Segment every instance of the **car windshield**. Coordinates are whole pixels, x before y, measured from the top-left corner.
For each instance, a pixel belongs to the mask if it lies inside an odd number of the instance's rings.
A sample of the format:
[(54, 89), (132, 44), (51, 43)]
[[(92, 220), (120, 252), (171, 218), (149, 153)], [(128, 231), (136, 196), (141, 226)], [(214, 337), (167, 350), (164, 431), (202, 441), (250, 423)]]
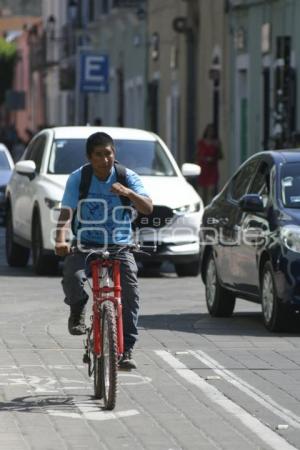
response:
[(10, 170), (10, 165), (7, 157), (4, 151), (0, 151), (0, 170)]
[[(116, 158), (120, 163), (133, 170), (140, 175), (149, 176), (177, 176), (172, 164), (164, 150), (158, 141), (128, 140), (119, 140), (115, 139), (116, 151)], [(48, 172), (52, 174), (68, 174), (85, 164), (87, 161), (85, 153), (85, 140), (81, 139), (56, 139), (53, 144), (49, 162)]]
[(288, 163), (283, 166), (281, 170), (281, 190), (282, 200), (285, 207), (289, 208), (293, 208), (300, 209), (300, 163)]

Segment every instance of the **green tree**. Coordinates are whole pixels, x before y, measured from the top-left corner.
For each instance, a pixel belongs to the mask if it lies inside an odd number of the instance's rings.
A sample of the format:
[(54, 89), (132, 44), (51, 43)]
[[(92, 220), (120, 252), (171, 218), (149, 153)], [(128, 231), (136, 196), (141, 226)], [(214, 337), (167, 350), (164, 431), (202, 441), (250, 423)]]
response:
[(5, 39), (0, 37), (0, 104), (2, 104), (4, 100), (5, 96), (5, 92), (10, 89), (11, 89), (13, 81), (15, 64), (17, 59), (17, 49), (15, 44), (6, 42)]

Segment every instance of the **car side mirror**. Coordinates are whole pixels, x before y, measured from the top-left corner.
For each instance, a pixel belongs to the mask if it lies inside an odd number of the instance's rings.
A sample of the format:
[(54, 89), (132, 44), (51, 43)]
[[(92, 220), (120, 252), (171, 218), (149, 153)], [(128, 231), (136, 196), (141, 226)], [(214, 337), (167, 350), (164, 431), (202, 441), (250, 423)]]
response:
[(182, 166), (181, 170), (183, 175), (189, 184), (190, 183), (193, 187), (197, 192), (197, 188), (198, 184), (197, 179), (201, 172), (201, 168), (199, 165), (191, 163), (184, 163)]
[(241, 209), (245, 212), (263, 212), (265, 208), (264, 205), (262, 196), (257, 194), (245, 194), (239, 201), (239, 205)]
[(33, 179), (36, 173), (36, 165), (34, 161), (30, 160), (26, 160), (22, 161), (16, 162), (15, 169), (18, 174), (27, 176), (31, 179), (29, 180)]
[(184, 163), (182, 166), (181, 170), (184, 177), (189, 178), (195, 177), (199, 176), (201, 172), (201, 168), (199, 165), (191, 163)]

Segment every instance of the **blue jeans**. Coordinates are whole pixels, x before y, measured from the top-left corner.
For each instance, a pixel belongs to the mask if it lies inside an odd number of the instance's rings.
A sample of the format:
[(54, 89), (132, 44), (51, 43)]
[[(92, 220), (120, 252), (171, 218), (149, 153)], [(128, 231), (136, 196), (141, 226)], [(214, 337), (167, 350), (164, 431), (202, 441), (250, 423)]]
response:
[[(126, 250), (119, 253), (118, 258), (121, 262), (120, 267), (120, 274), (122, 293), (123, 321), (124, 335), (124, 343), (125, 351), (132, 349), (137, 339), (138, 333), (137, 327), (139, 307), (139, 296), (137, 276), (137, 266), (133, 254)], [(65, 296), (65, 303), (70, 306), (72, 311), (81, 311), (84, 307), (89, 297), (84, 287), (87, 277), (85, 271), (85, 259), (87, 254), (78, 251), (67, 256), (64, 261), (62, 285)]]

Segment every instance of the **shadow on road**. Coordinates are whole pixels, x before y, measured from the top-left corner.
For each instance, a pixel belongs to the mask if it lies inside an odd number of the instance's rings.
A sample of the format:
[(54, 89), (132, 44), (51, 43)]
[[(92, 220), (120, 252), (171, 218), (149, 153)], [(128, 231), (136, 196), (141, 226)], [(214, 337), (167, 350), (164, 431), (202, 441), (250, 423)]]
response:
[[(39, 275), (35, 274), (31, 265), (25, 267), (19, 268), (11, 267), (2, 262), (0, 265), (0, 276), (15, 277), (39, 277)], [(177, 276), (174, 272), (170, 271), (161, 271), (158, 269), (144, 269), (140, 268), (138, 274), (139, 278), (177, 278)], [(46, 277), (56, 278), (62, 277), (62, 267), (60, 267), (57, 272), (58, 273), (46, 275)]]
[[(31, 396), (19, 397), (7, 402), (0, 402), (0, 412), (16, 412), (37, 413), (41, 413), (48, 414), (48, 410), (59, 412), (68, 413), (72, 413), (76, 412), (76, 405), (74, 401), (74, 397), (68, 396), (42, 396), (39, 395), (35, 396)], [(82, 402), (91, 401), (95, 401), (94, 397), (86, 396), (82, 396)], [(76, 396), (76, 402), (80, 402), (80, 396)], [(99, 410), (102, 410), (101, 406), (99, 404)]]
[(37, 275), (32, 271), (31, 267), (21, 268), (14, 268), (7, 266), (1, 265), (0, 268), (0, 276), (13, 277), (36, 277)]
[[(6, 262), (0, 261), (0, 276), (13, 277), (40, 277), (34, 272), (30, 263), (25, 267), (11, 267), (6, 264)], [(161, 271), (159, 268), (145, 268), (139, 267), (139, 271), (138, 274), (139, 278), (177, 278), (176, 274), (171, 267), (166, 266), (166, 267), (163, 266)], [(62, 263), (56, 273), (47, 275), (46, 277), (56, 278), (54, 277), (62, 277)]]
[(209, 335), (244, 336), (251, 336), (255, 337), (259, 336), (266, 337), (281, 337), (294, 336), (296, 332), (300, 336), (300, 329), (299, 320), (295, 320), (295, 323), (291, 324), (290, 332), (280, 333), (272, 333), (266, 330), (264, 326), (262, 316), (260, 312), (236, 312), (229, 318), (218, 318), (212, 317), (208, 314), (196, 314), (194, 313), (146, 315), (139, 316), (139, 326), (145, 329), (177, 331), (184, 332)]

